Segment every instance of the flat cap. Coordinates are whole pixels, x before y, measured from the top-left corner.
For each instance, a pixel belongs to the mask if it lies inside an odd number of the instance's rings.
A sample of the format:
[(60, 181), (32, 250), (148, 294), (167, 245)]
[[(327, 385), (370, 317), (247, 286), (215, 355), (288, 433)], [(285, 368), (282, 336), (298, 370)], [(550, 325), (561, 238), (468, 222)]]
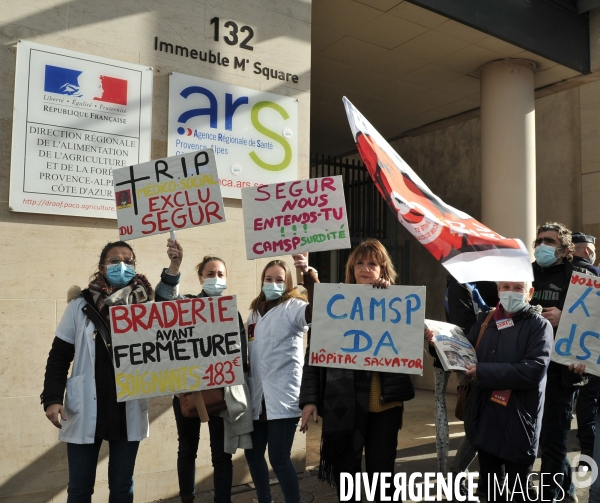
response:
[(575, 243), (588, 243), (595, 244), (596, 239), (594, 236), (590, 235), (581, 232), (577, 232), (572, 234), (572, 242)]

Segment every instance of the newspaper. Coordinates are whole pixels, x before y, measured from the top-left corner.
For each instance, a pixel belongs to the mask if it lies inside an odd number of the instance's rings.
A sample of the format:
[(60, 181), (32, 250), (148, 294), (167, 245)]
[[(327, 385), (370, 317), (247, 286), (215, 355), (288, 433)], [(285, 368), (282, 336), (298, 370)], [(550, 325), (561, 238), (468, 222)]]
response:
[(426, 327), (434, 333), (433, 343), (440, 361), (445, 371), (466, 371), (466, 365), (472, 365), (477, 363), (476, 353), (474, 348), (464, 335), (462, 329), (458, 326), (447, 323), (426, 319), (425, 322)]

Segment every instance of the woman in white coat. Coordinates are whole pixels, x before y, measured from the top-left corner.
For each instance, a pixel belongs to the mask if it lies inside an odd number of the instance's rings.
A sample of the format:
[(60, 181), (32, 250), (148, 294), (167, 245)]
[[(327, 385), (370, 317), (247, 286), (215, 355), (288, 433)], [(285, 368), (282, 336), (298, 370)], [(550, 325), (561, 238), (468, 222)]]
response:
[[(135, 271), (135, 254), (127, 243), (119, 241), (107, 244), (101, 252), (97, 271), (92, 277), (88, 287), (82, 291), (74, 286), (69, 291), (69, 304), (58, 326), (47, 362), (42, 399), (47, 418), (60, 430), (59, 439), (66, 442), (69, 470), (68, 503), (90, 502), (94, 489), (99, 450), (103, 441), (109, 441), (108, 481), (110, 492), (109, 503), (133, 502), (133, 473), (139, 442), (148, 436), (148, 399), (117, 402), (109, 317), (109, 306), (143, 303), (153, 300), (154, 292), (147, 279)], [(68, 368), (73, 363), (71, 374), (67, 380)]]
[[(265, 452), (268, 444), (270, 462), (279, 481), (286, 503), (299, 503), (300, 497), (298, 478), (291, 460), (291, 449), (297, 425), (302, 412), (299, 408), (299, 397), (304, 357), (303, 335), (307, 330), (312, 318), (310, 305), (294, 286), (290, 267), (282, 260), (273, 260), (267, 264), (262, 274), (262, 291), (250, 306), (251, 312), (248, 322), (248, 348), (250, 363), (249, 384), (254, 415), (254, 430), (251, 435), (253, 448), (245, 451), (246, 457), (252, 478), (255, 485), (259, 503), (271, 503), (268, 467), (265, 458)], [(304, 272), (305, 283), (317, 281), (314, 269), (309, 269), (305, 255), (294, 255), (295, 265)]]

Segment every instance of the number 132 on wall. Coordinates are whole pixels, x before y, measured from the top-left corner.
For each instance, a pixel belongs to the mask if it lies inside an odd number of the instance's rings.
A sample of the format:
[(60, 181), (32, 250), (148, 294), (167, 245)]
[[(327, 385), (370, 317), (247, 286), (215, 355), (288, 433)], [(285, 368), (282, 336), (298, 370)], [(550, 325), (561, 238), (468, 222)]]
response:
[[(240, 48), (253, 51), (253, 46), (248, 44), (254, 35), (253, 29), (249, 26), (245, 25), (240, 28), (234, 21), (226, 21), (223, 25), (224, 28), (229, 30), (227, 35), (223, 36), (223, 40), (229, 45), (233, 46), (239, 44)], [(214, 25), (214, 41), (218, 42), (220, 39), (219, 33), (220, 25), (220, 21), (219, 17), (214, 17), (210, 20), (210, 24)], [(244, 35), (238, 35), (239, 33), (243, 34), (247, 33), (247, 34), (240, 43), (240, 38)]]

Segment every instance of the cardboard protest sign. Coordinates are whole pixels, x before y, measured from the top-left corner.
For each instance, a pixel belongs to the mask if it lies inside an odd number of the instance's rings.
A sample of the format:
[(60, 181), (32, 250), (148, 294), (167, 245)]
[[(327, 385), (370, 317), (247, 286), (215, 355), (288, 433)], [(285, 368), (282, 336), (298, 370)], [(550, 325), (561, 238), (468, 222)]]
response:
[(345, 201), (341, 176), (335, 176), (264, 185), (242, 189), (242, 200), (247, 259), (253, 259), (295, 253), (341, 249), (351, 247)]
[(422, 363), (425, 309), (425, 286), (392, 286), (387, 289), (376, 289), (369, 285), (317, 284), (315, 290), (309, 361), (311, 365), (329, 367), (423, 375)]
[(116, 306), (110, 307), (110, 315), (117, 394), (117, 400), (122, 401), (168, 395), (243, 383), (242, 358), (237, 307), (235, 295), (210, 298), (189, 298), (162, 302)]
[(214, 152), (210, 149), (183, 155), (174, 156), (114, 170), (113, 179), (120, 239), (126, 240), (198, 226), (206, 225), (225, 221), (225, 215), (218, 177)]
[(554, 347), (551, 360), (564, 365), (577, 364), (586, 364), (586, 372), (600, 377), (600, 278), (574, 272), (572, 276), (554, 343)]

